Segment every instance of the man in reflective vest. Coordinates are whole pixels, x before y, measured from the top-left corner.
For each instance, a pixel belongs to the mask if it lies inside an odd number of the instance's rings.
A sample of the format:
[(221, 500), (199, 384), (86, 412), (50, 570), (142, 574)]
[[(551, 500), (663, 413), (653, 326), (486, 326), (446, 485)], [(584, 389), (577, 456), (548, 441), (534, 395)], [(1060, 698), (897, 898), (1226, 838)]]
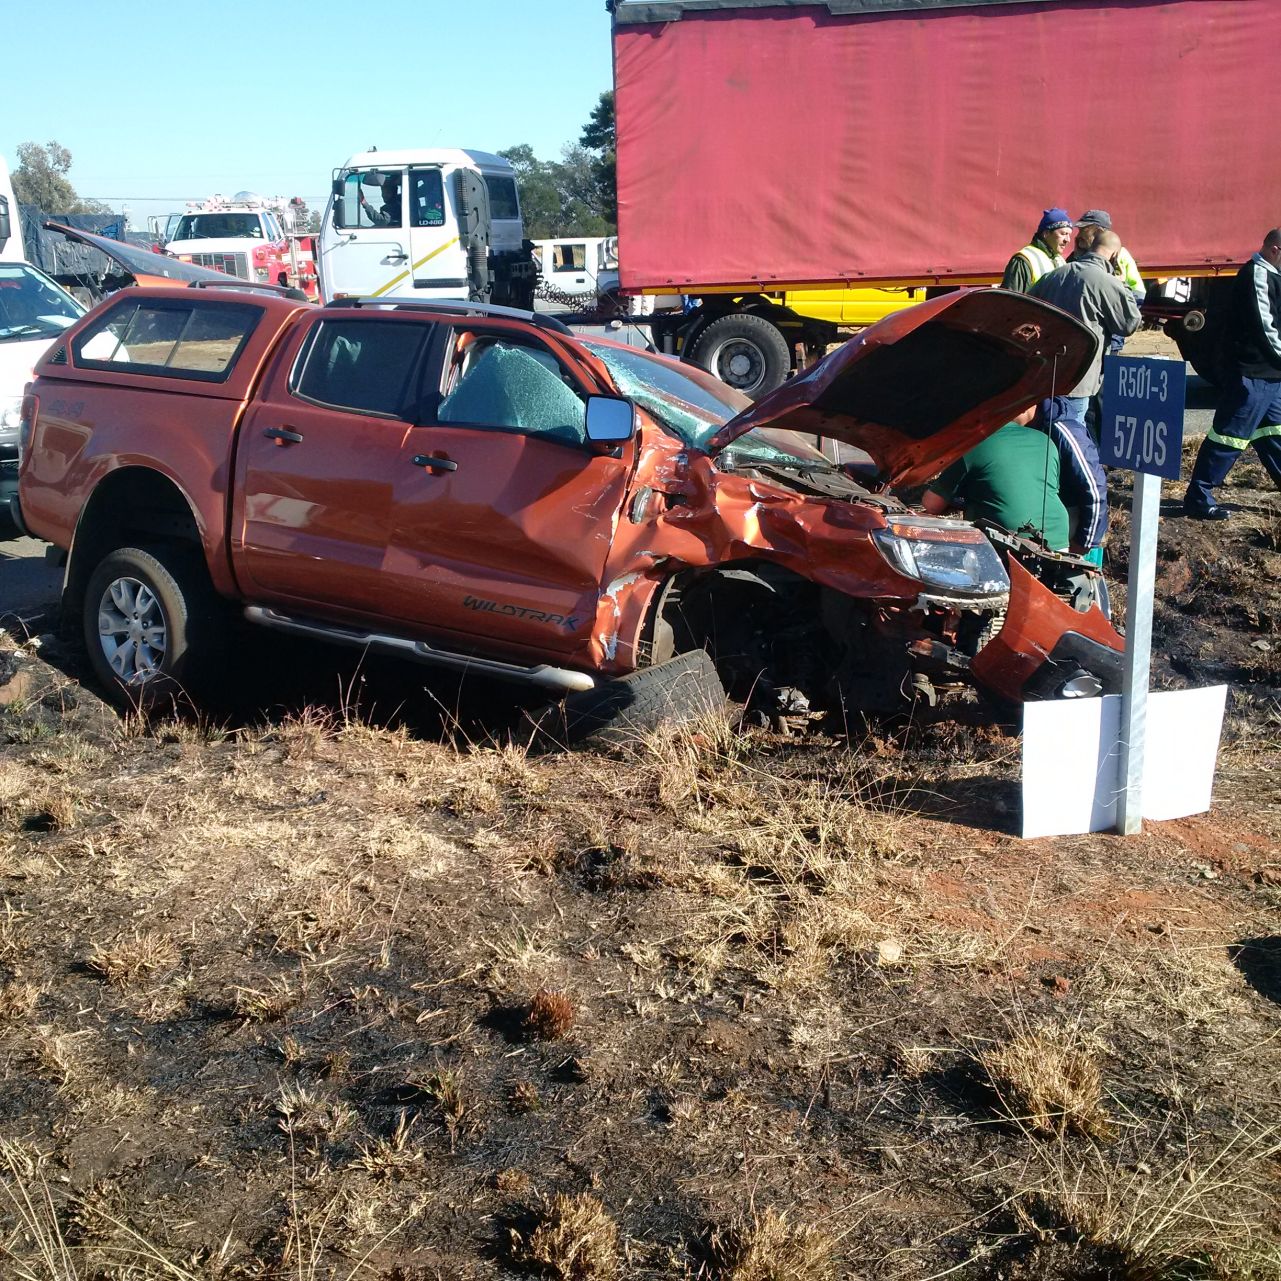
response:
[(1238, 271), (1227, 306), (1224, 363), (1220, 393), (1211, 428), (1202, 442), (1184, 499), (1186, 516), (1206, 520), (1227, 520), (1230, 511), (1215, 500), (1213, 490), (1224, 482), (1232, 466), (1247, 446), (1252, 445), (1273, 483), (1281, 489), (1281, 227), (1268, 232), (1259, 251)]
[(1006, 266), (1001, 284), (1002, 288), (1027, 293), (1039, 278), (1064, 264), (1064, 254), (1072, 239), (1074, 224), (1065, 209), (1055, 207), (1044, 211), (1036, 232), (1030, 243), (1015, 253)]

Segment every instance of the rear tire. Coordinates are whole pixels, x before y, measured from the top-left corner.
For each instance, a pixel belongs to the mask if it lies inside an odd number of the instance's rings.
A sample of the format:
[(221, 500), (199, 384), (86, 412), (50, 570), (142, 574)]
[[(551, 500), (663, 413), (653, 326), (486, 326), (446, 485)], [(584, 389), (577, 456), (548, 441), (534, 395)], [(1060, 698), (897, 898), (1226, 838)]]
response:
[(217, 602), (201, 554), (181, 545), (115, 548), (95, 567), (87, 583), (83, 613), (83, 636), (92, 668), (113, 704), (123, 709), (169, 710), (187, 700), (188, 690), (210, 672), (220, 636)]
[(777, 327), (762, 317), (750, 314), (732, 314), (717, 319), (700, 331), (694, 341), (688, 358), (729, 385), (754, 398), (759, 398), (783, 383), (792, 368), (791, 353), (786, 339)]

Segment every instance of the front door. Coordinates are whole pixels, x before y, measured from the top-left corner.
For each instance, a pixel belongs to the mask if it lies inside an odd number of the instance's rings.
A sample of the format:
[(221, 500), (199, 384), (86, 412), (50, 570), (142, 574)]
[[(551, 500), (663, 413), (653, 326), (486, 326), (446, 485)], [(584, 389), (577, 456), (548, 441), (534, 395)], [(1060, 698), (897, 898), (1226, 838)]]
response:
[(320, 268), (326, 302), (341, 297), (360, 297), (409, 291), (409, 237), (405, 222), (404, 170), (352, 171), (343, 175), (341, 188), (331, 204), (332, 227), (326, 229)]
[(443, 379), (436, 389), (434, 410), (407, 433), (395, 488), (385, 579), (387, 613), (406, 622), (465, 635), (484, 647), (569, 653), (584, 648), (591, 633), (614, 528), (626, 491), (631, 445), (614, 457), (588, 446), (584, 433), (585, 398), (590, 390), (550, 349), (523, 333), (457, 329), (441, 344)]
[(292, 341), (241, 428), (235, 487), (233, 552), (247, 594), (308, 610), (375, 615), (381, 610), (383, 565), (388, 545), (394, 483), (413, 416), (413, 401), (432, 325), (409, 315), (339, 313), (318, 318)]

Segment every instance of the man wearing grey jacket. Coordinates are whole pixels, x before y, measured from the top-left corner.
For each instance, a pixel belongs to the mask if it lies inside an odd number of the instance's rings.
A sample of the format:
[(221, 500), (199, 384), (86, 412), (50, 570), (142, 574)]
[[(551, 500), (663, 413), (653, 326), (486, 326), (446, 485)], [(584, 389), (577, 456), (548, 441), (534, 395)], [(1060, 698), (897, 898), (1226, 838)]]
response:
[(1102, 358), (1112, 338), (1129, 336), (1138, 328), (1141, 319), (1138, 305), (1132, 292), (1113, 272), (1113, 265), (1121, 248), (1120, 238), (1112, 230), (1091, 225), (1080, 228), (1073, 260), (1041, 277), (1030, 289), (1031, 295), (1058, 306), (1083, 322), (1100, 339), (1093, 360), (1081, 381), (1063, 396), (1069, 409), (1084, 424), (1089, 399), (1097, 394), (1102, 384)]
[(1086, 427), (1087, 406), (1102, 386), (1102, 358), (1113, 338), (1131, 335), (1140, 324), (1140, 312), (1133, 293), (1114, 273), (1113, 265), (1122, 243), (1115, 232), (1096, 225), (1080, 227), (1072, 261), (1040, 278), (1030, 290), (1031, 295), (1054, 304), (1083, 322), (1099, 339), (1092, 362), (1079, 383), (1064, 394), (1059, 391), (1047, 405), (1054, 413), (1045, 419), (1049, 433), (1070, 442), (1077, 471), (1090, 482), (1092, 498), (1088, 533), (1078, 527), (1073, 538), (1091, 549), (1087, 556), (1095, 563), (1101, 563), (1101, 541), (1107, 526), (1106, 479), (1095, 440)]

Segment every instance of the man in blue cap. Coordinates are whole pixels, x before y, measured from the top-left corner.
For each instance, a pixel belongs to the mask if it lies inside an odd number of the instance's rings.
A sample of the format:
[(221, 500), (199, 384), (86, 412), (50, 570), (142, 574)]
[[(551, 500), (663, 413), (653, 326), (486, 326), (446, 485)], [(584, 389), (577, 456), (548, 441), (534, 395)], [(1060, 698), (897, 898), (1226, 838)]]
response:
[(1006, 266), (1001, 284), (1002, 288), (1025, 293), (1045, 274), (1064, 265), (1064, 255), (1071, 241), (1075, 225), (1065, 209), (1056, 207), (1044, 211), (1035, 235), (1029, 243), (1014, 254)]

